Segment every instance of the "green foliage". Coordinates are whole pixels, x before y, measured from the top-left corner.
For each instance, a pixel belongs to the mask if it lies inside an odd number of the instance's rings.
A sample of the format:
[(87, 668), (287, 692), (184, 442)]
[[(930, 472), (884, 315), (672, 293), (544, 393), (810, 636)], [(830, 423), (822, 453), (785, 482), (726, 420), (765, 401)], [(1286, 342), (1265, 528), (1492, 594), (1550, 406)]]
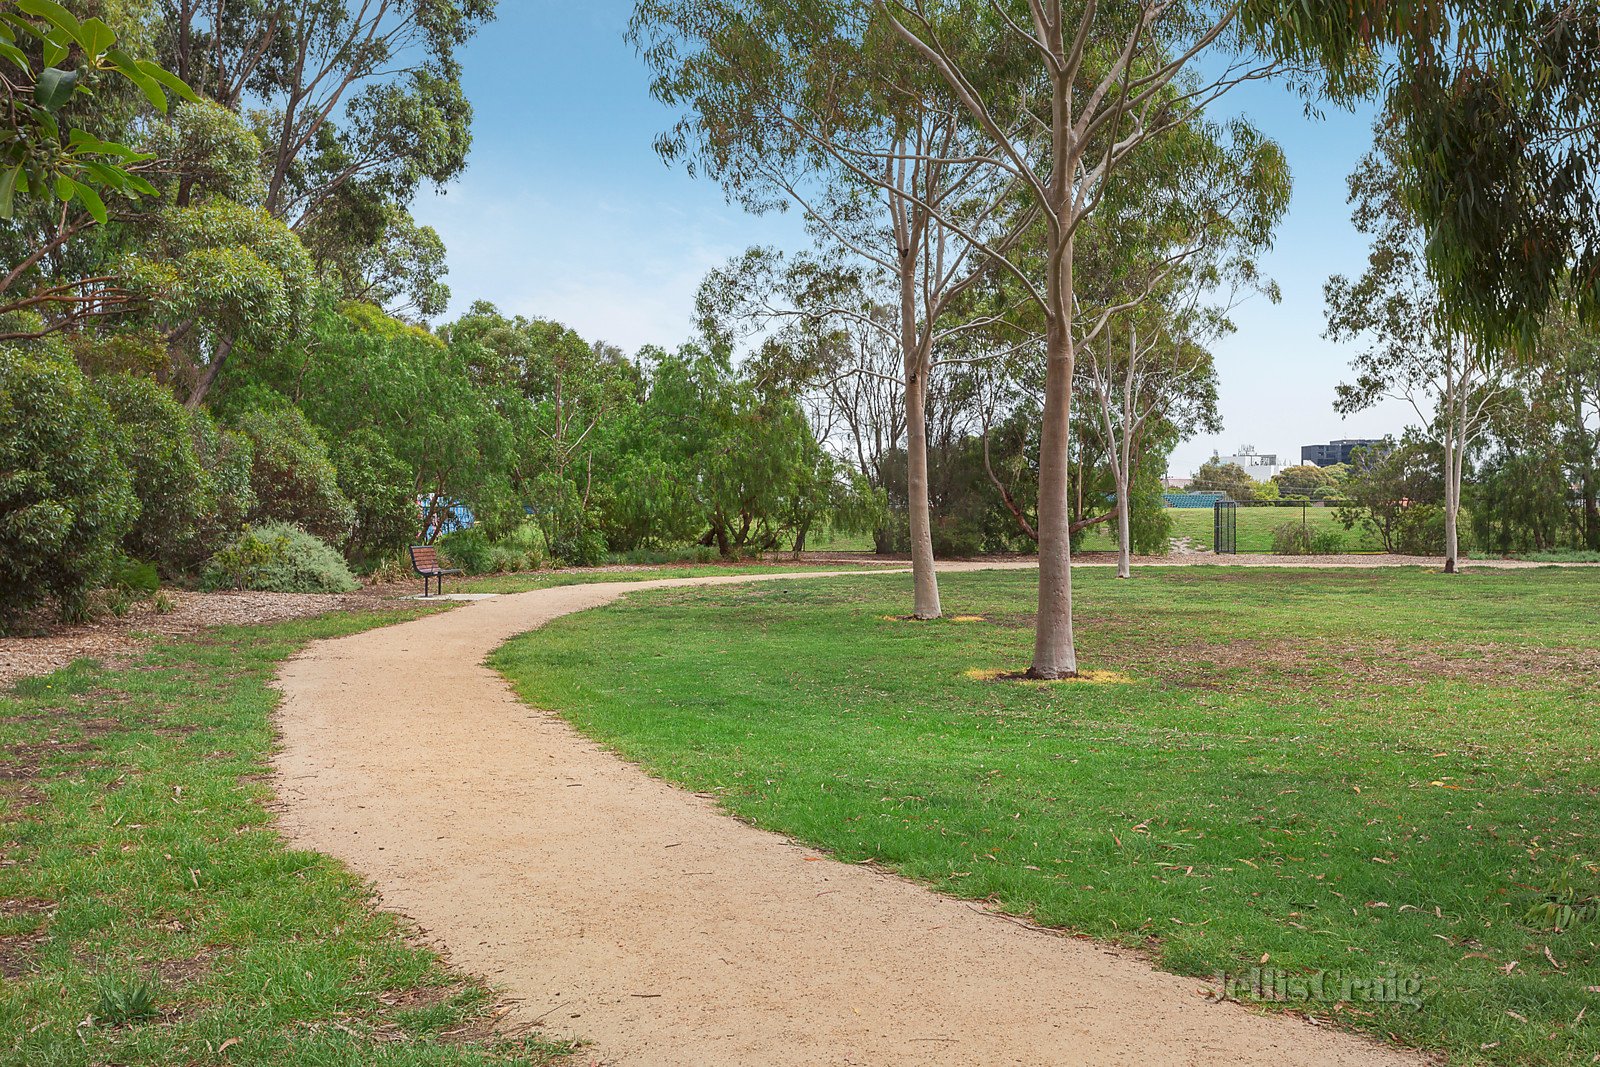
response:
[(1326, 469), (1310, 464), (1288, 466), (1273, 476), (1272, 481), (1277, 487), (1281, 498), (1293, 497), (1320, 500), (1333, 494), (1334, 478)]
[(413, 491), (415, 471), (392, 452), (387, 441), (375, 430), (367, 428), (335, 441), (331, 450), (340, 488), (354, 508), (354, 523), (346, 545), (346, 554), (358, 563), (387, 555), (403, 548), (415, 538), (419, 529), (418, 509)]
[(1339, 531), (1322, 526), (1314, 528), (1301, 519), (1280, 523), (1272, 529), (1272, 552), (1281, 555), (1330, 555), (1342, 553), (1345, 546), (1345, 538)]
[(575, 528), (566, 531), (551, 547), (552, 560), (560, 565), (573, 566), (597, 566), (604, 562), (608, 552), (606, 538), (599, 530)]
[(1417, 503), (1398, 510), (1393, 535), (1394, 551), (1407, 555), (1441, 555), (1445, 550), (1445, 511), (1439, 504)]
[(754, 381), (735, 372), (725, 360), (691, 345), (660, 361), (640, 416), (655, 450), (686, 492), (691, 513), (707, 530), (704, 543), (715, 544), (722, 556), (777, 547), (783, 538), (816, 519), (826, 505), (818, 484), (827, 477), (817, 468), (825, 461), (805, 417), (792, 399), (762, 390)]
[(234, 427), (250, 441), (252, 449), (251, 488), (256, 501), (247, 518), (252, 523), (279, 522), (292, 523), (329, 542), (340, 543), (350, 534), (356, 512), (339, 487), (338, 474), (319, 435), (299, 409), (272, 395), (258, 392), (244, 399), (247, 406), (234, 417)]
[(122, 558), (113, 565), (108, 581), (113, 587), (132, 593), (152, 595), (159, 589), (160, 581), (158, 570), (154, 564)]
[[(537, 569), (548, 562), (539, 526), (531, 521), (524, 523), (507, 536), (492, 541), (484, 528), (476, 526), (444, 535), (436, 542), (443, 557), (469, 575), (504, 573)], [(601, 561), (596, 559), (577, 564), (592, 565)]]
[(156, 1015), (155, 987), (149, 980), (137, 978), (104, 978), (99, 985), (94, 1014), (95, 1021), (120, 1026), (144, 1020)]
[(208, 589), (232, 589), (298, 593), (340, 593), (354, 591), (359, 585), (343, 558), (325, 542), (297, 526), (282, 522), (271, 522), (258, 527), (247, 527), (238, 539), (215, 554), (202, 575), (202, 587)]
[(169, 576), (204, 558), (214, 546), (197, 545), (203, 522), (215, 512), (215, 490), (199, 458), (193, 424), (197, 419), (174, 400), (169, 390), (148, 380), (120, 374), (98, 379), (93, 387), (111, 414), (120, 434), (119, 452), (131, 472), (133, 489), (140, 502), (140, 516), (123, 541), (125, 549), (134, 557), (155, 561)]
[[(192, 543), (203, 558), (236, 534), (244, 525), (257, 502), (252, 483), (254, 447), (250, 439), (242, 433), (218, 426), (208, 410), (196, 409), (190, 412), (190, 430), (193, 436), (196, 455), (202, 469), (207, 492), (207, 508), (193, 534)], [(192, 565), (200, 560), (190, 559)]]
[(1130, 531), (1131, 549), (1134, 554), (1160, 556), (1167, 554), (1172, 539), (1173, 523), (1166, 507), (1160, 476), (1154, 463), (1147, 461), (1141, 464), (1129, 488), (1130, 506)]
[(1438, 508), (1436, 517), (1428, 512), (1418, 512), (1408, 519), (1405, 514), (1417, 504), (1435, 504), (1443, 498), (1442, 479), (1434, 448), (1413, 435), (1398, 443), (1387, 437), (1378, 445), (1355, 449), (1342, 488), (1343, 501), (1337, 510), (1339, 520), (1347, 530), (1359, 526), (1378, 538), (1387, 552), (1400, 552), (1402, 543), (1412, 548), (1433, 543), (1428, 529), (1437, 521), (1439, 552), (1443, 548), (1443, 512)]
[[(248, 390), (264, 386), (293, 401), (328, 447), (338, 471), (339, 486), (355, 507), (349, 534), (319, 531), (330, 540), (346, 544), (353, 559), (365, 560), (384, 556), (415, 541), (437, 518), (437, 508), (453, 502), (468, 506), (480, 522), (509, 529), (522, 517), (513, 487), (514, 464), (527, 454), (515, 446), (525, 416), (513, 391), (473, 361), (480, 353), (467, 344), (447, 344), (427, 331), (395, 320), (370, 304), (349, 303), (319, 306), (301, 349), (286, 346), (244, 356), (236, 373)], [(251, 402), (247, 396), (225, 398), (228, 407)], [(419, 497), (429, 505), (426, 517), (416, 514)]]
[(1274, 554), (1285, 555), (1303, 555), (1310, 554), (1312, 550), (1312, 536), (1309, 527), (1298, 520), (1281, 523), (1272, 529), (1272, 550)]
[(102, 582), (116, 558), (117, 546), (140, 512), (127, 470), (118, 457), (119, 437), (108, 412), (78, 368), (65, 360), (0, 346), (0, 564), (4, 595), (0, 597), (0, 628), (13, 627), (23, 614), (52, 597), (64, 618), (80, 617), (86, 610), (88, 593)]
[[(1404, 182), (1400, 192), (1427, 235), (1427, 268), (1445, 296), (1441, 310), (1451, 327), (1493, 347), (1532, 345), (1549, 310), (1568, 301), (1592, 322), (1600, 316), (1600, 209), (1595, 102), (1600, 81), (1600, 12), (1593, 4), (1543, 0), (1510, 4), (1480, 0), (1361, 0), (1349, 3), (1305, 3), (1300, 0), (1253, 0), (1242, 7), (1245, 26), (1273, 51), (1300, 64), (1323, 65), (1338, 93), (1383, 91), (1385, 124), (1395, 130)], [(1388, 67), (1387, 77), (1372, 77), (1380, 62)]]
[[(157, 110), (166, 111), (168, 91), (193, 100), (189, 87), (151, 61), (134, 58), (118, 48), (117, 34), (100, 17), (81, 19), (51, 0), (9, 0), (0, 6), (0, 68), (9, 72), (0, 78), (0, 110), (6, 117), (0, 128), (0, 218), (12, 219), (18, 199), (53, 197), (64, 205), (76, 202), (101, 225), (109, 218), (102, 193), (134, 198), (156, 192), (138, 172), (151, 158), (122, 144), (98, 138), (74, 122), (67, 107), (76, 96), (92, 96), (107, 78), (125, 79), (140, 90)], [(57, 66), (71, 58), (76, 64), (69, 68)]]
[(1324, 528), (1313, 531), (1311, 541), (1311, 554), (1318, 555), (1333, 555), (1342, 553), (1345, 548), (1345, 537), (1340, 531)]
[(1600, 916), (1600, 893), (1595, 893), (1595, 867), (1573, 860), (1558, 872), (1545, 892), (1528, 907), (1523, 919), (1524, 923), (1539, 930), (1565, 931), (1593, 921)]
[(1227, 494), (1228, 498), (1240, 502), (1250, 502), (1256, 498), (1260, 487), (1241, 466), (1235, 463), (1224, 463), (1216, 456), (1202, 464), (1194, 473), (1190, 486), (1191, 492), (1218, 491)]

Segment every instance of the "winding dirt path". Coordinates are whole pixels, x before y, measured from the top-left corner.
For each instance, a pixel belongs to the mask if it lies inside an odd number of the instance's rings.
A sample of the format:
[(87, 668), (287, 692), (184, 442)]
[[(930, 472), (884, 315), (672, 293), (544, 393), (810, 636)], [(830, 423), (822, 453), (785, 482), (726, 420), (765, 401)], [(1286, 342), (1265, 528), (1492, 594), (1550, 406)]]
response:
[(1219, 1064), (1414, 1065), (1424, 1062), (1356, 1037), (1206, 999), (1202, 982), (1157, 972), (1135, 954), (1032, 929), (868, 868), (838, 863), (718, 812), (710, 801), (664, 784), (583, 738), (558, 718), (523, 705), (481, 661), (505, 639), (641, 588), (781, 578), (763, 575), (561, 587), (486, 600), (395, 626), (314, 644), (281, 672), (283, 746), (277, 765), (283, 829), (297, 845), (336, 856), (376, 884), (384, 906), (407, 916), (446, 949), (455, 964), (490, 978), (519, 1003), (512, 1020), (594, 1042), (585, 1054), (603, 1064), (762, 1067), (769, 1065), (1114, 1065)]

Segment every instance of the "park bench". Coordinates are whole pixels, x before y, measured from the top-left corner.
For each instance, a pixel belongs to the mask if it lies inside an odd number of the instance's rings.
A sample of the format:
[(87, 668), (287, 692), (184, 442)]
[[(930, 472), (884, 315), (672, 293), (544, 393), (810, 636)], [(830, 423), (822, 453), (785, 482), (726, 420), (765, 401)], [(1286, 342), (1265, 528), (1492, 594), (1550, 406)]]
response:
[(433, 590), (435, 595), (442, 595), (442, 580), (445, 575), (461, 574), (460, 568), (445, 568), (440, 566), (437, 548), (430, 546), (410, 546), (410, 560), (416, 573), (424, 577), (424, 597), (429, 596), (430, 579), (436, 580), (437, 588)]

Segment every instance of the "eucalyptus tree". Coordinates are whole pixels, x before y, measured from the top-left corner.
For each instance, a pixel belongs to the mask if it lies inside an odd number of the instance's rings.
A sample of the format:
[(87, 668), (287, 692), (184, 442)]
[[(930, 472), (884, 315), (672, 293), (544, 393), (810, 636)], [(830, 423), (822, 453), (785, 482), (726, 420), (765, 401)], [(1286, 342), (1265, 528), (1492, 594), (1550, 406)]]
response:
[[(495, 12), (493, 0), (161, 0), (159, 35), (164, 61), (185, 80), (253, 125), (260, 140), (261, 208), (305, 238), (317, 268), (344, 285), (347, 296), (386, 296), (392, 309), (435, 315), (444, 303), (433, 273), (442, 270), (437, 234), (414, 223), (405, 209), (425, 182), (442, 185), (462, 173), (470, 145), (471, 108), (462, 90), (458, 51)], [(202, 402), (239, 338), (220, 333), (205, 354), (207, 371), (189, 397), (192, 404)]]
[(1539, 338), (1539, 358), (1519, 374), (1535, 408), (1547, 414), (1569, 484), (1576, 486), (1581, 509), (1580, 534), (1584, 547), (1600, 552), (1600, 326), (1583, 323), (1570, 314), (1552, 315)]
[(1131, 574), (1130, 486), (1148, 436), (1179, 439), (1200, 430), (1217, 433), (1216, 376), (1209, 345), (1235, 329), (1229, 315), (1238, 301), (1256, 292), (1277, 300), (1277, 287), (1260, 275), (1256, 256), (1271, 246), (1274, 227), (1288, 206), (1289, 177), (1281, 149), (1247, 122), (1235, 119), (1224, 127), (1198, 120), (1166, 136), (1158, 147), (1131, 160), (1082, 233), (1079, 251), (1086, 279), (1077, 292), (1081, 319), (1095, 320), (1104, 307), (1123, 306), (1097, 343), (1084, 346), (1081, 370), (1098, 411), (1115, 492), (1119, 551), (1118, 578)]
[(406, 204), (424, 181), (442, 185), (463, 171), (470, 142), (471, 110), (460, 85), (461, 68), (457, 53), (496, 12), (493, 0), (163, 0), (162, 35), (169, 64), (179, 77), (222, 104), (261, 123), (266, 208), (298, 229), (345, 188), (356, 184), (392, 203)]
[(1506, 359), (1489, 344), (1454, 325), (1426, 263), (1426, 234), (1404, 198), (1400, 147), (1388, 133), (1349, 178), (1355, 226), (1374, 240), (1366, 271), (1354, 281), (1336, 274), (1326, 285), (1329, 339), (1338, 340), (1366, 339), (1369, 345), (1355, 359), (1356, 381), (1339, 386), (1336, 407), (1342, 414), (1359, 411), (1387, 397), (1406, 401), (1442, 451), (1445, 506), (1445, 572), (1456, 573), (1458, 558), (1458, 522), (1467, 452), (1487, 430), (1506, 378)]
[[(752, 248), (708, 273), (696, 296), (696, 312), (702, 335), (724, 348), (761, 339), (752, 357), (760, 381), (792, 391), (809, 417), (819, 442), (850, 465), (869, 492), (886, 499), (892, 457), (906, 439), (903, 357), (896, 329), (895, 293), (884, 291), (880, 272), (865, 272), (803, 254), (791, 257), (771, 248)], [(871, 525), (878, 550), (889, 551), (894, 540), (886, 510)]]
[(510, 466), (515, 486), (535, 513), (551, 551), (570, 559), (573, 540), (591, 531), (603, 423), (628, 402), (634, 390), (632, 370), (613, 347), (587, 342), (570, 328), (551, 320), (504, 316), (491, 304), (480, 300), (462, 317), (441, 331), (452, 349), (464, 355), (481, 385), (511, 390), (520, 403), (503, 405), (500, 416), (518, 438)]
[(656, 145), (662, 157), (708, 173), (745, 207), (758, 211), (797, 206), (829, 257), (850, 259), (882, 275), (895, 292), (895, 315), (887, 318), (853, 303), (813, 304), (811, 313), (853, 320), (859, 327), (882, 331), (900, 347), (915, 618), (937, 618), (941, 610), (934, 566), (927, 478), (926, 398), (942, 342), (978, 323), (948, 313), (990, 266), (970, 234), (986, 234), (997, 248), (1006, 249), (1024, 231), (1003, 225), (1021, 182), (986, 165), (980, 149), (988, 134), (974, 128), (957, 100), (895, 41), (879, 10), (870, 5), (824, 0), (639, 0), (629, 32), (654, 71), (653, 94), (686, 114)]
[(134, 301), (121, 315), (124, 326), (148, 329), (159, 341), (166, 357), (159, 374), (192, 409), (204, 401), (236, 346), (270, 348), (298, 330), (312, 305), (315, 269), (302, 243), (286, 224), (261, 208), (262, 182), (257, 165), (260, 140), (232, 113), (209, 100), (176, 106), (170, 120), (155, 127), (144, 145), (163, 165), (150, 174), (158, 197), (122, 220), (120, 256), (108, 257), (110, 266)]
[(986, 142), (973, 156), (1018, 185), (1045, 233), (1035, 263), (1017, 262), (1010, 254), (1019, 247), (1001, 248), (975, 234), (980, 247), (1009, 268), (1018, 287), (1042, 318), (1046, 352), (1041, 428), (1038, 517), (1040, 560), (1039, 606), (1030, 676), (1047, 680), (1073, 676), (1077, 670), (1072, 614), (1069, 423), (1079, 349), (1093, 344), (1113, 316), (1142, 300), (1143, 293), (1104, 308), (1086, 324), (1080, 316), (1076, 255), (1079, 232), (1127, 161), (1204, 112), (1206, 106), (1238, 84), (1276, 72), (1276, 61), (1259, 58), (1237, 3), (1152, 0), (1104, 6), (1092, 0), (877, 0), (891, 30), (942, 80)]
[(1600, 5), (1584, 0), (1347, 0), (1336, 3), (1306, 3), (1301, 0), (1246, 0), (1244, 17), (1278, 55), (1326, 68), (1336, 93), (1380, 92), (1388, 118), (1398, 130), (1396, 150), (1404, 200), (1429, 238), (1424, 249), (1428, 270), (1440, 294), (1440, 309), (1455, 330), (1491, 347), (1532, 349), (1549, 310), (1566, 303), (1591, 322), (1600, 319)]
[(1182, 437), (1197, 431), (1216, 432), (1220, 429), (1217, 402), (1215, 363), (1206, 346), (1163, 323), (1141, 337), (1137, 317), (1125, 321), (1126, 348), (1108, 331), (1101, 348), (1086, 348), (1085, 375), (1097, 405), (1114, 489), (1118, 540), (1117, 578), (1131, 578), (1132, 537), (1130, 488), (1149, 438), (1156, 435)]

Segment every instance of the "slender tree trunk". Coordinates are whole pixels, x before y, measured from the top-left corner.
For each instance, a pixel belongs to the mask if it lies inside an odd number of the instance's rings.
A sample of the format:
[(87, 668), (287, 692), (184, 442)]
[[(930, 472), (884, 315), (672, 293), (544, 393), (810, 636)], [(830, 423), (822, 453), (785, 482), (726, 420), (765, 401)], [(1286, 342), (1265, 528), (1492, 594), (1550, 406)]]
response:
[(1586, 548), (1600, 551), (1600, 490), (1597, 491), (1595, 438), (1585, 426), (1582, 394), (1575, 382), (1573, 386), (1572, 422), (1573, 432), (1581, 443), (1580, 450), (1581, 472), (1579, 478), (1583, 517), (1580, 531)]
[(1119, 463), (1116, 473), (1116, 499), (1118, 507), (1118, 527), (1119, 549), (1117, 576), (1120, 580), (1131, 578), (1131, 532), (1128, 470), (1125, 462)]
[[(1137, 329), (1130, 329), (1129, 348), (1122, 389), (1120, 431), (1113, 446), (1117, 450), (1114, 473), (1116, 486), (1116, 504), (1118, 508), (1119, 555), (1117, 577), (1121, 579), (1131, 579), (1131, 508), (1130, 489), (1133, 455), (1135, 369), (1138, 357)], [(1107, 347), (1109, 356), (1110, 343), (1108, 338)]]
[(235, 339), (230, 335), (219, 342), (210, 362), (206, 367), (185, 401), (185, 406), (191, 410), (199, 408), (211, 389), (231, 352)]
[(1444, 572), (1450, 574), (1458, 573), (1458, 532), (1457, 528), (1460, 499), (1463, 461), (1462, 450), (1457, 446), (1461, 436), (1458, 426), (1452, 425), (1447, 428), (1447, 441), (1445, 453), (1445, 551)]
[[(1056, 679), (1076, 676), (1077, 671), (1072, 614), (1068, 437), (1074, 356), (1070, 319), (1057, 314), (1047, 328), (1047, 362), (1041, 434), (1038, 516), (1039, 548), (1039, 587), (1034, 656), (1027, 676), (1040, 679)], [(1065, 292), (1070, 292), (1070, 266), (1063, 284)]]
[(908, 364), (905, 382), (905, 398), (907, 417), (908, 510), (912, 574), (914, 587), (914, 618), (927, 620), (941, 617), (941, 608), (931, 535), (925, 402), (926, 385), (924, 376)]
[(918, 333), (915, 247), (916, 243), (904, 221), (896, 226), (902, 245), (898, 264), (900, 289), (900, 338), (904, 380), (907, 447), (907, 493), (911, 564), (914, 592), (913, 617), (927, 621), (941, 616), (941, 608), (932, 541), (928, 478), (926, 395), (931, 359), (926, 358)]

